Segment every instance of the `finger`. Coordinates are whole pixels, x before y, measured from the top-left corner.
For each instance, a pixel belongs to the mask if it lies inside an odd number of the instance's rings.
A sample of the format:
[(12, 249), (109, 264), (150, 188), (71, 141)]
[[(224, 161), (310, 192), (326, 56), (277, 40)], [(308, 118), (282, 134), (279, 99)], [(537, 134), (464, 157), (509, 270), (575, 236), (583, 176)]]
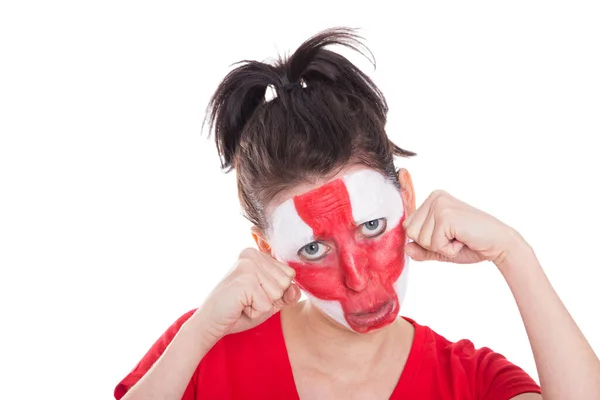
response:
[(431, 246), (426, 248), (432, 251), (440, 253), (442, 255), (449, 257), (454, 257), (462, 246), (458, 246), (460, 242), (454, 240), (454, 238), (449, 234), (449, 230), (447, 224), (447, 219), (445, 224), (443, 218), (437, 218), (436, 221), (437, 223), (431, 237)]
[(256, 318), (261, 315), (272, 311), (273, 305), (269, 297), (263, 289), (258, 283), (255, 283), (249, 295), (248, 301), (243, 311), (245, 315), (252, 319)]
[(284, 305), (288, 305), (295, 304), (299, 300), (301, 296), (301, 292), (299, 288), (296, 284), (292, 284), (286, 291), (284, 294), (282, 298)]
[(443, 234), (444, 239), (446, 243), (440, 243), (440, 246), (435, 250), (444, 256), (449, 258), (454, 259), (464, 247), (464, 243), (457, 240), (450, 240)]
[(261, 265), (265, 265), (266, 268), (267, 266), (270, 273), (271, 271), (273, 275), (276, 276), (280, 275), (273, 267), (282, 272), (291, 279), (295, 278), (296, 272), (293, 268), (277, 260), (271, 256), (263, 253), (260, 253), (261, 258), (264, 263), (265, 264), (261, 263)]
[[(259, 266), (264, 270), (266, 274), (270, 275), (277, 283), (283, 291), (287, 290), (291, 283), (293, 277), (289, 275), (283, 270), (279, 264), (271, 260), (272, 261), (265, 261)], [(294, 275), (295, 277), (295, 270)]]
[(424, 222), (428, 214), (429, 210), (429, 206), (425, 203), (416, 210), (404, 221), (403, 226), (405, 229), (405, 233), (407, 237), (413, 240), (417, 240)]
[(239, 259), (246, 259), (255, 260), (257, 256), (257, 255), (261, 253), (257, 250), (253, 248), (245, 248), (239, 253), (238, 258)]
[(412, 243), (407, 243), (404, 249), (406, 254), (412, 259), (416, 261), (425, 261), (429, 260), (431, 256), (431, 252), (417, 244), (416, 242), (410, 242)]
[(281, 299), (277, 300), (274, 305), (277, 309), (281, 309), (287, 306), (293, 305), (293, 304), (297, 303), (301, 296), (301, 292), (297, 285), (292, 284), (285, 292)]
[[(403, 227), (407, 230), (409, 226), (414, 225), (421, 226), (430, 211), (429, 211), (437, 201), (440, 198), (447, 195), (444, 191), (438, 190), (432, 192), (419, 208), (412, 213), (406, 217), (403, 223)], [(411, 239), (415, 239), (411, 237)]]
[(415, 261), (429, 261), (433, 260), (438, 261), (447, 261), (445, 257), (442, 255), (433, 251), (426, 249), (415, 242), (410, 242), (405, 247), (405, 252), (409, 257)]
[(260, 285), (268, 297), (271, 304), (274, 304), (276, 301), (281, 299), (287, 287), (282, 287), (276, 279), (260, 267), (258, 267), (256, 271), (256, 275), (259, 281)]
[(427, 216), (423, 222), (419, 232), (418, 237), (415, 241), (421, 246), (426, 249), (432, 250), (432, 243), (434, 232), (436, 229), (436, 219), (433, 213), (434, 208), (430, 208)]
[(416, 243), (415, 242), (409, 243), (405, 246), (405, 252), (409, 257), (415, 261), (436, 261), (458, 263), (471, 263), (476, 261), (467, 261), (463, 260), (463, 256), (464, 250), (470, 250), (461, 243), (455, 240), (452, 245), (460, 248), (460, 250), (456, 250), (456, 256), (450, 257), (438, 252), (425, 249)]

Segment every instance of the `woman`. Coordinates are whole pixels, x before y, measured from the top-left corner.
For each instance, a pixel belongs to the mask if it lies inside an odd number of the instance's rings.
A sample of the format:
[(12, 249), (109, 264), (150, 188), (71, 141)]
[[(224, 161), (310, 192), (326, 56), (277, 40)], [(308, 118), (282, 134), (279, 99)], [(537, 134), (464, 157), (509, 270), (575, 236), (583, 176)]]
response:
[[(327, 30), (305, 42), (292, 56), (273, 65), (251, 61), (236, 68), (222, 81), (210, 104), (209, 116), (224, 169), (236, 169), (241, 205), (252, 224), (258, 249), (242, 250), (234, 267), (200, 307), (182, 316), (161, 337), (129, 375), (115, 388), (115, 397), (126, 399), (337, 399), (541, 399), (577, 399), (600, 398), (600, 362), (551, 287), (530, 247), (517, 232), (494, 218), (442, 192), (435, 192), (417, 209), (410, 175), (405, 169), (395, 170), (393, 157), (414, 155), (390, 142), (385, 132), (387, 106), (383, 95), (368, 77), (343, 57), (325, 48), (338, 43), (360, 50), (361, 44), (350, 29)], [(541, 388), (521, 369), (487, 348), (477, 349), (467, 339), (453, 343), (409, 318), (400, 317), (409, 259), (471, 263), (488, 260), (497, 266), (514, 294), (528, 333), (540, 378)], [(298, 302), (302, 289), (309, 301)], [(265, 98), (267, 90), (274, 90), (274, 98)]]

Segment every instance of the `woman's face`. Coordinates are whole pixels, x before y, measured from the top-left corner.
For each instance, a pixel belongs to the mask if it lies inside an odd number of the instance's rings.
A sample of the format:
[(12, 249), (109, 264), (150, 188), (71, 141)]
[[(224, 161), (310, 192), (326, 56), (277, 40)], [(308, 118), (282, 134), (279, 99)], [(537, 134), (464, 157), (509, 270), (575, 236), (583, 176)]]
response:
[(407, 259), (404, 253), (406, 239), (402, 223), (405, 217), (405, 208), (399, 189), (379, 172), (364, 167), (345, 170), (332, 179), (321, 184), (294, 188), (294, 192), (288, 194), (283, 202), (272, 208), (269, 214), (269, 228), (266, 238), (270, 245), (274, 257), (296, 269), (296, 282), (305, 292), (310, 301), (338, 323), (356, 332), (364, 333), (384, 327), (397, 318), (406, 287), (407, 269)]

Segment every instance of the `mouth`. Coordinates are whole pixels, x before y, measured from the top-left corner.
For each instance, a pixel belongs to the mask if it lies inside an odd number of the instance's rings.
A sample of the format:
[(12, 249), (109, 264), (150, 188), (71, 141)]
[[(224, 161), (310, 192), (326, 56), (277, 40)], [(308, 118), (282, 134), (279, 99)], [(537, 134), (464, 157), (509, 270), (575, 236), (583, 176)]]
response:
[(363, 312), (347, 314), (346, 317), (348, 323), (357, 327), (370, 327), (378, 324), (384, 321), (393, 313), (394, 309), (394, 303), (391, 299), (375, 308), (374, 310), (370, 310), (366, 312)]

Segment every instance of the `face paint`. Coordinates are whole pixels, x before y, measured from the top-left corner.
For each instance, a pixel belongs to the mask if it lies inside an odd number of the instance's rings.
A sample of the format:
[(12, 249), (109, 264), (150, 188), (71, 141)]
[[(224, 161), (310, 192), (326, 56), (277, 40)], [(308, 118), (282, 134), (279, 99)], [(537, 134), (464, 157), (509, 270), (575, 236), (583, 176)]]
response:
[(314, 190), (288, 200), (273, 211), (268, 238), (275, 257), (295, 269), (296, 273), (295, 281), (306, 293), (311, 302), (337, 322), (357, 332), (363, 333), (383, 327), (396, 319), (406, 289), (407, 261), (403, 248), (407, 240), (401, 223), (404, 217), (401, 195), (398, 189), (381, 174), (372, 170), (363, 170), (331, 182)]

